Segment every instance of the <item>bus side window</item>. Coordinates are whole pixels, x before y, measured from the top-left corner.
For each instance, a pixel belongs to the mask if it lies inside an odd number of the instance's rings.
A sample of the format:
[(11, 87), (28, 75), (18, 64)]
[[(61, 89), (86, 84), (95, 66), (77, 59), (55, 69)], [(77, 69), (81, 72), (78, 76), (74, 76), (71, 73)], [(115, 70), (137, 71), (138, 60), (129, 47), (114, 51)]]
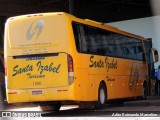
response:
[(137, 59), (137, 56), (135, 46), (135, 39), (132, 38), (127, 36), (125, 39), (126, 39), (126, 42), (125, 46), (126, 44), (127, 58), (133, 59)]
[(80, 41), (81, 43), (80, 38), (79, 29), (78, 25), (77, 25), (74, 23), (72, 24), (73, 28), (73, 32), (75, 40), (76, 46), (77, 51), (80, 52), (81, 52), (81, 46)]
[(107, 53), (107, 55), (111, 56), (115, 56), (116, 54), (116, 45), (115, 45), (113, 37), (109, 37), (108, 40), (107, 49), (106, 47)]
[(79, 28), (80, 32), (79, 30), (80, 34), (80, 40), (79, 38), (80, 42), (81, 49), (83, 52), (87, 52), (88, 51), (87, 47), (88, 49), (87, 45), (88, 47), (87, 42), (87, 38), (85, 34), (84, 27), (80, 25), (79, 24)]
[(102, 55), (102, 37), (100, 33), (102, 31), (98, 30), (98, 32), (96, 33), (98, 33), (95, 37), (95, 41), (97, 48), (96, 47), (97, 51), (97, 55), (98, 54)]
[(139, 60), (143, 60), (143, 54), (142, 43), (140, 42), (136, 42), (135, 48), (138, 61)]
[(73, 25), (73, 30), (75, 39), (76, 47), (78, 52), (87, 52), (87, 39), (85, 34), (84, 27), (81, 25), (79, 25), (75, 23), (73, 23), (72, 27)]
[(108, 44), (107, 37), (106, 35), (102, 33), (102, 54), (105, 55), (106, 55), (106, 54), (108, 50), (109, 52), (109, 48), (107, 51), (108, 45), (107, 42)]
[(102, 45), (101, 46), (103, 50), (103, 54), (106, 55), (111, 56), (115, 56), (116, 52), (114, 51), (116, 51), (116, 47), (114, 42), (113, 33), (108, 31), (102, 31), (101, 33), (102, 35), (101, 36), (102, 42), (101, 43)]
[(122, 35), (115, 33), (114, 32), (113, 36), (116, 47), (116, 56), (121, 57), (125, 57), (125, 53), (124, 53), (123, 49), (122, 45), (123, 46), (124, 39), (123, 35)]
[(98, 34), (97, 33), (96, 28), (90, 27), (87, 28), (89, 29), (85, 31), (88, 32), (87, 37), (88, 35), (88, 39), (87, 42), (88, 40), (88, 45), (89, 53), (91, 53), (92, 55), (92, 53), (96, 54), (97, 53), (97, 49), (96, 36), (94, 36)]

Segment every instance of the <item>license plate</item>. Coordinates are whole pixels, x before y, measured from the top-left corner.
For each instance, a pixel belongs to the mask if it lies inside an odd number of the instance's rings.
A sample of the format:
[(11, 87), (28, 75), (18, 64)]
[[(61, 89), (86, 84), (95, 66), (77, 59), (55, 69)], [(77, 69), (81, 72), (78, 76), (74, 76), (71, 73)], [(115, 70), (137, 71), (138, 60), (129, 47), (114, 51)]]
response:
[(32, 93), (33, 95), (42, 94), (42, 91), (32, 91)]

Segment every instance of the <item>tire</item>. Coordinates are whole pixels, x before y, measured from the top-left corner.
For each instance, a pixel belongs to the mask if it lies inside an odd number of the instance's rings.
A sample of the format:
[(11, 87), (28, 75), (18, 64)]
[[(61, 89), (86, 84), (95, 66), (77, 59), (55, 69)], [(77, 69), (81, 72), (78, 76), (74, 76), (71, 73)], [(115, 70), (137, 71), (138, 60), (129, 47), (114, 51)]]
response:
[(107, 100), (107, 90), (105, 84), (101, 83), (99, 87), (98, 94), (98, 100), (96, 105), (96, 109), (100, 109), (104, 108)]
[(42, 112), (43, 110), (44, 112), (47, 111), (53, 111), (58, 112), (60, 110), (61, 104), (56, 104), (52, 105), (41, 105), (39, 106)]

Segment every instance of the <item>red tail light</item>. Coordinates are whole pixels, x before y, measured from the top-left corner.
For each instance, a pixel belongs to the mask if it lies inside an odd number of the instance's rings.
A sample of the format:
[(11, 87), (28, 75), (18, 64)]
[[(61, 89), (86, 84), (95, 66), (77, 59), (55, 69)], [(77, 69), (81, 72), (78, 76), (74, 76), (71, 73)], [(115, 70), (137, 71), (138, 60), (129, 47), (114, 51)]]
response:
[(68, 72), (73, 72), (73, 60), (71, 56), (70, 55), (66, 56), (68, 57)]
[(72, 57), (69, 55), (67, 56), (68, 62), (68, 81), (69, 85), (73, 83), (74, 78), (74, 74), (73, 61)]

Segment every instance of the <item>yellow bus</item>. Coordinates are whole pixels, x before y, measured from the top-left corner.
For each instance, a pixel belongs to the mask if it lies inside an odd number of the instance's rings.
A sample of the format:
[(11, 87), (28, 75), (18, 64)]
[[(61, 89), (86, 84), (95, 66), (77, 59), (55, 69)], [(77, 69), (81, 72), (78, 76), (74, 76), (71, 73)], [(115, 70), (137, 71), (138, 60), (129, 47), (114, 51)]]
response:
[[(81, 106), (92, 106), (92, 108), (102, 108), (108, 100), (117, 99), (136, 97), (140, 96), (145, 98), (147, 94), (148, 82), (149, 78), (148, 71), (148, 63), (145, 45), (145, 38), (125, 32), (114, 27), (90, 20), (86, 19), (80, 19), (66, 13), (59, 12), (57, 13), (46, 13), (34, 14), (12, 17), (8, 19), (5, 25), (5, 41), (4, 45), (5, 49), (4, 55), (5, 59), (5, 82), (7, 99), (8, 103), (26, 103), (31, 102), (40, 105), (42, 108), (46, 106), (53, 106), (53, 110), (59, 110), (62, 104), (75, 103), (79, 104)], [(154, 62), (158, 61), (158, 54), (156, 50), (152, 49), (154, 58)]]

